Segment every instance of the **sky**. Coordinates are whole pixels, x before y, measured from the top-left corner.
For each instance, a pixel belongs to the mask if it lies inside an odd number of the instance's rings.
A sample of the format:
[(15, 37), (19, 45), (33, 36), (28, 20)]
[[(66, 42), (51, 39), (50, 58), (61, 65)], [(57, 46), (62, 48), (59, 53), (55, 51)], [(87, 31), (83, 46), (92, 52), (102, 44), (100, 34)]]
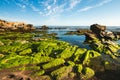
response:
[(97, 23), (98, 24), (100, 24), (110, 26), (120, 26), (120, 0), (0, 0), (0, 19), (6, 20), (9, 21), (15, 21), (29, 23), (35, 25), (46, 25), (57, 26), (55, 25), (64, 26), (85, 26)]

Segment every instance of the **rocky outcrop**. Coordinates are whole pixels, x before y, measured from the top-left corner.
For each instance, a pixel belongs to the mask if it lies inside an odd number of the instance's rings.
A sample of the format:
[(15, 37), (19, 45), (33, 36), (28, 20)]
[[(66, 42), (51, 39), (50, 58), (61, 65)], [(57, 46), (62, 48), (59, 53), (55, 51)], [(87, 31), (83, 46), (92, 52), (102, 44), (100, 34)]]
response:
[(45, 25), (44, 25), (40, 27), (42, 28), (41, 29), (45, 30), (50, 28)]
[(88, 29), (78, 29), (75, 31), (69, 31), (64, 35), (83, 35), (88, 32), (92, 32)]
[(9, 22), (4, 20), (0, 20), (0, 31), (18, 31), (22, 32), (27, 31), (33, 31), (35, 29), (32, 24), (26, 24), (22, 22)]
[(91, 32), (86, 32), (85, 34), (86, 38), (85, 42), (86, 40), (87, 42), (91, 40), (98, 39), (101, 41), (108, 40), (113, 40), (120, 39), (120, 35), (117, 33), (109, 31), (106, 31), (106, 26), (101, 25), (97, 24), (94, 24), (90, 26), (90, 28)]
[(106, 31), (106, 26), (102, 26), (97, 24), (94, 24), (90, 26), (90, 28), (91, 32), (89, 32), (85, 33), (86, 38), (85, 42), (89, 43), (91, 49), (92, 49), (102, 54), (102, 57), (105, 61), (104, 65), (106, 70), (115, 70), (119, 69), (120, 65), (119, 63), (120, 63), (119, 57), (120, 55), (120, 51), (119, 53), (120, 49), (120, 45), (114, 42), (113, 40), (119, 39), (119, 34), (114, 33), (116, 32)]
[(90, 30), (95, 33), (98, 34), (102, 32), (100, 31), (105, 31), (106, 30), (106, 26), (101, 25), (97, 24), (94, 24), (90, 26)]

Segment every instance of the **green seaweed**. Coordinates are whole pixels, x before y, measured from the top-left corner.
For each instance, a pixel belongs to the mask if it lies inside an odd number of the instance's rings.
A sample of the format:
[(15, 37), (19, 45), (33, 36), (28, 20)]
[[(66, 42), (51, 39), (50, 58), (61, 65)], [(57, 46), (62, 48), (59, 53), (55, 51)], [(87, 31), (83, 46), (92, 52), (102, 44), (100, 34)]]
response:
[(38, 76), (42, 75), (46, 72), (43, 70), (39, 70), (41, 71), (38, 71), (33, 75)]
[(65, 78), (66, 77), (73, 78), (78, 76), (85, 80), (89, 79), (94, 76), (95, 72), (97, 71), (101, 71), (103, 70), (99, 70), (104, 68), (107, 70), (111, 70), (116, 69), (116, 68), (112, 62), (113, 61), (110, 62), (110, 60), (106, 58), (107, 59), (104, 59), (103, 54), (106, 55), (110, 55), (112, 58), (110, 58), (111, 60), (114, 58), (115, 60), (120, 55), (119, 51), (120, 47), (119, 45), (113, 45), (107, 46), (99, 41), (96, 40), (92, 41), (93, 48), (92, 46), (91, 50), (88, 50), (84, 48), (80, 48), (77, 46), (73, 46), (66, 42), (53, 39), (49, 38), (45, 38), (45, 40), (40, 40), (36, 41), (32, 38), (36, 35), (35, 34), (27, 33), (18, 33), (8, 32), (10, 33), (5, 33), (1, 36), (0, 37), (0, 70), (5, 69), (17, 67), (19, 67), (18, 71), (19, 70), (23, 71), (27, 70), (30, 70), (34, 72), (30, 75), (39, 76), (42, 78), (46, 78), (45, 74), (46, 75), (48, 75), (47, 78), (48, 76), (50, 80), (50, 75), (53, 80), (60, 80)]
[(46, 64), (45, 63), (42, 67), (44, 68), (42, 69), (47, 69), (60, 65), (65, 63), (64, 59), (58, 59), (60, 58), (56, 59), (55, 59)]
[(83, 75), (81, 77), (82, 80), (87, 80), (93, 77), (95, 74), (94, 70), (90, 69), (92, 68), (86, 67), (83, 69)]
[(77, 66), (77, 72), (82, 73), (83, 68), (82, 64), (75, 65)]
[(70, 58), (74, 53), (76, 49), (76, 46), (72, 47), (73, 46), (71, 46), (67, 47), (65, 50), (64, 49), (62, 53), (57, 55), (57, 57), (65, 59)]
[(29, 47), (28, 49), (26, 49), (20, 52), (19, 55), (26, 55), (32, 53), (32, 51)]
[(93, 50), (89, 50), (84, 54), (83, 59), (84, 57), (83, 62), (83, 64), (88, 64), (89, 63), (91, 58), (95, 58), (101, 56), (101, 54)]
[(69, 75), (67, 74), (70, 73), (72, 71), (73, 67), (71, 66), (65, 66), (63, 67), (62, 67), (52, 72), (51, 73), (52, 77), (56, 78), (54, 79), (56, 80), (60, 80)]

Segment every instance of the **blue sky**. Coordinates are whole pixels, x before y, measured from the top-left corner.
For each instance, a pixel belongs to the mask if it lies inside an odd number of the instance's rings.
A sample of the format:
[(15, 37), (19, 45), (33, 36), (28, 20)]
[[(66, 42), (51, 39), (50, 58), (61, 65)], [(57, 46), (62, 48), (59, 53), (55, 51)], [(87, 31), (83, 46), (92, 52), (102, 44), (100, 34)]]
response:
[(90, 25), (96, 23), (106, 25), (111, 25), (120, 26), (120, 0), (0, 0), (0, 19), (2, 19), (10, 21), (18, 21), (22, 22), (31, 23), (35, 25), (45, 25), (43, 24), (50, 25), (65, 25), (63, 26), (75, 25), (79, 26), (86, 25)]

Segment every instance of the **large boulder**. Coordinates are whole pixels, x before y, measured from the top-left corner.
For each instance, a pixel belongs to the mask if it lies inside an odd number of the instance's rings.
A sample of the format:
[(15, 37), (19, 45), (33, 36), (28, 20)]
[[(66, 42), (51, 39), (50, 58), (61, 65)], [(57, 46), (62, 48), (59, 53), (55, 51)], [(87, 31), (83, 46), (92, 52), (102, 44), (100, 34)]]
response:
[(89, 42), (89, 40), (93, 40), (98, 39), (100, 41), (112, 40), (110, 41), (115, 40), (116, 40), (120, 39), (120, 33), (118, 32), (106, 31), (106, 26), (100, 25), (98, 24), (94, 24), (90, 26), (90, 28), (91, 32), (87, 32), (85, 33), (86, 39), (87, 40), (84, 40)]
[(105, 31), (106, 30), (106, 26), (101, 25), (97, 24), (94, 24), (90, 26), (90, 30), (95, 33), (98, 34), (102, 31)]

